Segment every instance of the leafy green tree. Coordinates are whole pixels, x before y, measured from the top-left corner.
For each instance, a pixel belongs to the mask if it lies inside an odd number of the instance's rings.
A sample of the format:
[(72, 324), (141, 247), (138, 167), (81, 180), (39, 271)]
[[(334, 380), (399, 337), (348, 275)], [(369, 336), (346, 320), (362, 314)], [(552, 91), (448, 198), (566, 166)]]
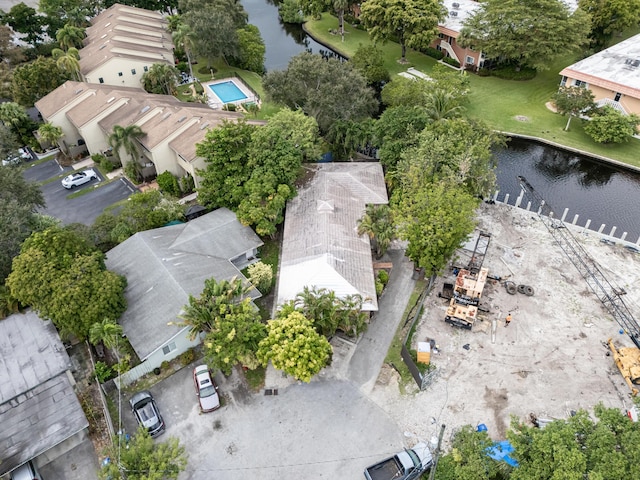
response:
[(100, 343), (104, 344), (105, 347), (112, 349), (118, 349), (123, 333), (122, 327), (113, 320), (107, 318), (93, 324), (89, 330), (89, 336), (88, 338), (91, 344), (96, 345)]
[(181, 472), (185, 471), (187, 464), (187, 456), (185, 449), (176, 437), (170, 437), (163, 442), (155, 442), (144, 427), (140, 427), (125, 446), (123, 437), (114, 436), (112, 444), (103, 453), (112, 460), (99, 470), (99, 477), (103, 480), (123, 478), (124, 471), (128, 480), (176, 480)]
[(236, 65), (240, 68), (261, 74), (264, 73), (264, 61), (266, 49), (264, 42), (257, 27), (253, 25), (249, 24), (244, 27), (237, 30), (237, 34), (239, 46), (239, 56), (230, 59), (232, 65)]
[(587, 412), (582, 410), (567, 420), (558, 420), (546, 425), (544, 429), (531, 427), (513, 419), (507, 437), (514, 447), (514, 454), (520, 466), (511, 472), (510, 478), (514, 480), (548, 480), (560, 478), (581, 480), (585, 478), (594, 479), (637, 478), (640, 473), (640, 468), (637, 459), (640, 454), (640, 430), (619, 409), (607, 408), (600, 404), (593, 409), (597, 420), (593, 420)]
[[(56, 32), (67, 24), (77, 27), (86, 27), (88, 23), (87, 19), (92, 17), (99, 13), (97, 2), (82, 0), (39, 0), (38, 5), (38, 10), (45, 15), (45, 21), (48, 26), (48, 32)], [(111, 5), (105, 5), (106, 8)]]
[(178, 84), (179, 72), (176, 67), (173, 66), (166, 63), (154, 63), (142, 77), (142, 84), (144, 89), (150, 93), (173, 95), (176, 93)]
[(487, 449), (492, 447), (494, 443), (485, 431), (476, 431), (472, 426), (466, 425), (456, 432), (451, 443), (451, 449), (447, 454), (441, 457), (438, 463), (436, 480), (457, 480), (461, 479), (486, 480), (501, 480), (508, 477), (506, 464), (501, 464), (487, 456)]
[(246, 196), (237, 208), (237, 214), (239, 221), (246, 225), (253, 226), (257, 234), (263, 236), (275, 234), (277, 225), (284, 221), (284, 211), (287, 201), (295, 196), (295, 191), (293, 187), (285, 184), (278, 184), (274, 189), (272, 183), (253, 176), (246, 186)]
[(24, 106), (32, 106), (37, 101), (51, 92), (68, 80), (71, 79), (70, 75), (59, 68), (55, 59), (48, 57), (38, 57), (35, 61), (18, 66), (14, 71), (11, 90), (14, 100)]
[(300, 24), (304, 23), (304, 16), (299, 0), (283, 0), (278, 7), (279, 15), (282, 21), (282, 22), (290, 24)]
[(126, 302), (124, 298), (125, 278), (107, 270), (104, 263), (104, 254), (98, 251), (88, 242), (70, 229), (55, 227), (40, 233), (34, 233), (22, 244), (21, 253), (14, 259), (12, 271), (7, 280), (12, 295), (25, 305), (29, 305), (42, 317), (53, 321), (63, 337), (74, 335), (79, 338), (86, 338), (92, 325), (105, 319), (116, 320), (126, 308)]
[(251, 171), (248, 166), (248, 151), (251, 144), (251, 137), (253, 132), (257, 127), (242, 120), (237, 122), (223, 121), (222, 125), (207, 132), (203, 141), (196, 145), (196, 153), (205, 159), (206, 169), (197, 172), (202, 179), (198, 191), (198, 198), (203, 205), (214, 208), (219, 207), (225, 207), (235, 210), (245, 196), (244, 185), (251, 175)]
[(186, 53), (189, 69), (190, 77), (195, 79), (192, 66), (192, 56), (197, 40), (194, 32), (188, 24), (180, 22), (173, 31), (172, 38), (175, 46), (181, 48)]
[(61, 127), (54, 125), (50, 122), (41, 124), (37, 131), (38, 135), (42, 141), (50, 145), (54, 146), (58, 145), (59, 140), (64, 136), (64, 134)]
[(38, 229), (38, 220), (35, 212), (38, 207), (44, 207), (45, 202), (39, 187), (35, 184), (26, 182), (23, 176), (8, 168), (0, 168), (0, 284), (4, 284), (4, 281), (11, 271), (12, 260), (19, 254), (22, 242), (34, 231)]
[(362, 235), (366, 234), (371, 240), (377, 258), (381, 258), (387, 250), (395, 236), (395, 226), (393, 222), (391, 208), (387, 205), (375, 205), (371, 204), (366, 206), (365, 212), (362, 217), (358, 220), (358, 235)]
[(368, 85), (377, 87), (381, 86), (390, 81), (390, 76), (389, 72), (384, 65), (384, 57), (381, 50), (377, 46), (373, 44), (364, 45), (360, 44), (354, 55), (351, 57), (350, 61), (354, 66), (365, 78)]
[(628, 141), (630, 137), (638, 132), (638, 125), (640, 125), (640, 116), (634, 114), (630, 115), (626, 115), (622, 113), (610, 106), (605, 106), (591, 111), (591, 118), (584, 126), (584, 130), (592, 139), (598, 143), (620, 143)]
[(3, 22), (9, 25), (14, 31), (25, 35), (24, 41), (32, 45), (36, 45), (42, 42), (44, 33), (42, 17), (39, 16), (34, 8), (27, 6), (23, 1), (12, 7), (9, 12), (3, 15)]
[[(0, 58), (5, 63), (14, 66), (24, 61), (24, 54), (21, 47), (15, 45), (13, 41), (14, 32), (8, 25), (4, 24), (0, 26)], [(5, 68), (8, 66), (4, 64)]]
[(350, 159), (355, 152), (360, 151), (364, 151), (374, 144), (374, 127), (375, 123), (374, 119), (366, 119), (361, 121), (339, 120), (332, 124), (326, 138), (332, 145), (332, 151), (336, 159)]
[(563, 130), (568, 131), (572, 117), (577, 117), (583, 112), (591, 111), (595, 106), (593, 93), (587, 88), (571, 86), (561, 86), (553, 97), (558, 113), (569, 116), (565, 129)]
[(71, 78), (74, 80), (81, 81), (79, 58), (80, 60), (79, 52), (74, 46), (65, 51), (60, 49), (54, 49), (52, 52), (52, 56), (60, 70), (66, 73)]
[(108, 138), (108, 143), (112, 148), (115, 155), (122, 163), (121, 151), (123, 150), (132, 161), (137, 163), (138, 149), (137, 139), (147, 134), (137, 125), (133, 124), (125, 127), (118, 125), (114, 125), (112, 132)]
[(458, 40), (461, 46), (484, 52), (487, 58), (494, 59), (504, 62), (511, 62), (519, 67), (527, 66), (539, 70), (547, 70), (558, 55), (580, 50), (586, 43), (590, 24), (588, 16), (579, 8), (571, 14), (567, 5), (560, 0), (488, 0), (479, 4), (480, 8), (467, 19)]
[(3, 121), (0, 124), (0, 159), (4, 159), (12, 157), (18, 152), (18, 148), (20, 148), (20, 142), (18, 141), (18, 137)]
[(267, 96), (273, 101), (294, 109), (302, 109), (306, 114), (315, 118), (322, 132), (326, 133), (330, 128), (332, 123), (338, 120), (351, 120), (358, 121), (369, 117), (378, 109), (373, 90), (368, 87), (364, 78), (349, 62), (341, 62), (335, 59), (324, 60), (320, 55), (304, 52), (291, 59), (286, 70), (268, 72), (263, 79), (263, 85)]
[(56, 39), (61, 49), (66, 51), (72, 48), (79, 49), (83, 47), (83, 41), (85, 37), (85, 30), (86, 29), (69, 24), (67, 24), (56, 32)]
[(332, 348), (325, 337), (316, 332), (311, 323), (302, 313), (294, 311), (289, 313), (286, 317), (277, 318), (266, 323), (267, 335), (259, 344), (257, 355), (260, 362), (266, 366), (270, 360), (275, 368), (281, 370), (297, 379), (308, 383), (314, 375), (327, 365), (331, 358)]
[(479, 201), (459, 186), (447, 181), (432, 183), (426, 180), (419, 162), (410, 164), (400, 177), (400, 186), (393, 191), (393, 214), (398, 226), (398, 237), (408, 241), (406, 255), (415, 263), (416, 267), (424, 268), (428, 274), (441, 272), (460, 244), (475, 228), (474, 218), (475, 210)]
[(441, 2), (437, 0), (369, 0), (362, 4), (360, 18), (374, 41), (385, 42), (390, 39), (397, 41), (401, 47), (401, 62), (406, 62), (406, 47), (417, 49), (428, 46), (438, 33), (438, 23), (445, 18), (446, 11)]
[(393, 170), (400, 158), (402, 152), (406, 149), (416, 144), (418, 140), (418, 134), (423, 131), (426, 126), (430, 121), (426, 113), (425, 109), (417, 106), (409, 107), (398, 106), (386, 109), (374, 125), (374, 132), (379, 150), (379, 156), (381, 164), (389, 171)]
[(384, 86), (381, 92), (381, 97), (383, 104), (392, 107), (402, 106), (411, 107), (418, 105), (424, 106), (424, 99), (429, 91), (434, 87), (425, 81), (411, 79), (403, 77), (398, 77)]
[(579, 7), (588, 14), (591, 20), (591, 31), (589, 35), (592, 45), (599, 50), (606, 47), (608, 42), (613, 38), (613, 35), (640, 23), (640, 0), (578, 0)]
[[(36, 124), (28, 115), (25, 108), (13, 102), (0, 103), (0, 120), (7, 129), (14, 135), (13, 139), (19, 139), (21, 144), (29, 144), (34, 138), (32, 134), (36, 127)], [(6, 146), (11, 147), (13, 146), (13, 141)]]
[(329, 8), (330, 4), (330, 0), (298, 0), (300, 7), (305, 15), (309, 15), (314, 17), (316, 19), (320, 19), (321, 13), (325, 11)]
[(268, 294), (271, 289), (273, 281), (273, 267), (260, 261), (255, 263), (254, 263), (248, 267), (249, 281), (264, 295)]

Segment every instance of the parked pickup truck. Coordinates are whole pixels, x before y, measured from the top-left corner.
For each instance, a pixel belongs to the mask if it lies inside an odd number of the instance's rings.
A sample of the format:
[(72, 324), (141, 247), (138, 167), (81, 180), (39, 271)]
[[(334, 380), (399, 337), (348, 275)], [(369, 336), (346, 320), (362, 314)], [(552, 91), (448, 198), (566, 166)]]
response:
[(432, 465), (432, 455), (426, 443), (419, 443), (411, 449), (406, 449), (393, 456), (365, 469), (364, 475), (367, 480), (410, 480), (417, 479)]

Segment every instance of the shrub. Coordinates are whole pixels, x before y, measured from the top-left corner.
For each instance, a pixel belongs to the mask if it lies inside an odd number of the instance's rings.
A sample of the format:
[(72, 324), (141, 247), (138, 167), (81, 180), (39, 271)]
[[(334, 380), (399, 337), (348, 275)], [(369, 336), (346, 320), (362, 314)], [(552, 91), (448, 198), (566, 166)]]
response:
[(95, 365), (94, 373), (99, 382), (103, 383), (110, 379), (114, 377), (114, 372), (112, 368), (102, 361), (98, 361)]
[(446, 57), (442, 59), (443, 62), (458, 68), (460, 67), (460, 63), (456, 60), (450, 57)]
[(375, 283), (375, 287), (377, 296), (380, 296), (382, 293), (384, 289), (384, 285), (378, 280), (376, 280)]
[(91, 159), (97, 164), (102, 164), (100, 163), (108, 158), (105, 155), (98, 153), (91, 155)]
[(124, 168), (124, 172), (128, 179), (132, 181), (134, 184), (138, 184), (142, 181), (141, 180), (140, 176), (134, 161), (128, 161)]
[(389, 280), (389, 275), (387, 271), (385, 270), (380, 270), (378, 273), (377, 277), (380, 282), (384, 285), (386, 286)]
[(131, 369), (130, 361), (132, 357), (128, 354), (122, 357), (118, 363), (114, 367), (118, 374), (121, 375)]
[(181, 354), (179, 358), (180, 358), (180, 363), (184, 366), (186, 366), (193, 362), (195, 358), (195, 355), (193, 349), (189, 349)]
[(161, 371), (167, 371), (169, 369), (170, 365), (171, 364), (167, 361), (163, 361), (160, 366)]
[(223, 106), (223, 110), (235, 112), (236, 110), (236, 105), (232, 103), (228, 103)]
[(181, 192), (179, 183), (176, 177), (169, 171), (166, 171), (157, 176), (156, 180), (161, 190), (166, 193), (172, 196), (176, 197), (180, 197)]
[(115, 165), (109, 159), (105, 158), (99, 163), (100, 169), (101, 169), (106, 172), (111, 172), (115, 169)]
[(177, 69), (181, 72), (188, 73), (188, 66), (187, 62), (180, 61), (176, 66)]
[(262, 293), (266, 295), (271, 289), (273, 278), (273, 271), (271, 266), (260, 261), (249, 266), (248, 268), (249, 278), (252, 284)]
[(533, 79), (536, 75), (536, 70), (531, 68), (523, 67), (516, 71), (516, 67), (512, 65), (505, 65), (491, 70), (491, 75), (501, 79), (521, 81), (529, 80)]
[(444, 53), (436, 49), (431, 47), (428, 47), (423, 50), (423, 53), (429, 56), (438, 60), (440, 60), (444, 58)]
[(626, 115), (609, 106), (605, 106), (592, 111), (590, 120), (585, 124), (584, 129), (585, 133), (598, 143), (620, 143), (628, 141), (630, 137), (638, 131), (636, 127), (640, 121), (640, 117), (636, 115)]
[(181, 177), (179, 181), (180, 189), (183, 194), (187, 195), (194, 192), (195, 188), (195, 182), (193, 177), (189, 174)]
[(207, 66), (208, 65), (202, 65), (197, 70), (199, 74), (204, 74), (202, 75), (211, 74), (212, 71), (215, 74), (217, 70), (216, 68)]

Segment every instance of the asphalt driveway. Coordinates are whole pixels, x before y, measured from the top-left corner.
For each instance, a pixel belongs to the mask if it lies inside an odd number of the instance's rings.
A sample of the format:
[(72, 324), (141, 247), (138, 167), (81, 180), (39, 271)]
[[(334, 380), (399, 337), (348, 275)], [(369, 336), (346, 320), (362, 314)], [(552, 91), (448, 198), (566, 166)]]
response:
[[(99, 215), (103, 212), (105, 208), (129, 196), (138, 190), (123, 178), (109, 182), (104, 179), (96, 169), (99, 178), (69, 191), (61, 186), (61, 179), (73, 170), (70, 166), (62, 169), (54, 159), (46, 162), (33, 166), (24, 171), (23, 175), (27, 181), (41, 183), (41, 188), (46, 204), (45, 208), (40, 212), (60, 219), (65, 224), (77, 223), (91, 225)], [(83, 190), (87, 192), (78, 196), (69, 197)]]
[[(302, 478), (329, 478), (333, 479), (360, 478), (365, 467), (401, 449), (404, 444), (401, 432), (392, 420), (350, 382), (337, 380), (316, 381), (309, 384), (293, 384), (275, 396), (249, 393), (235, 372), (227, 379), (217, 376), (224, 402), (223, 408), (205, 415), (200, 413), (191, 375), (191, 366), (181, 370), (151, 389), (168, 429), (157, 440), (162, 441), (171, 436), (178, 437), (189, 455), (187, 470), (178, 478), (182, 480), (191, 479), (243, 480), (247, 478), (259, 478), (263, 480), (298, 480)], [(122, 400), (125, 429), (130, 432), (135, 430), (136, 424), (128, 405), (129, 395)]]

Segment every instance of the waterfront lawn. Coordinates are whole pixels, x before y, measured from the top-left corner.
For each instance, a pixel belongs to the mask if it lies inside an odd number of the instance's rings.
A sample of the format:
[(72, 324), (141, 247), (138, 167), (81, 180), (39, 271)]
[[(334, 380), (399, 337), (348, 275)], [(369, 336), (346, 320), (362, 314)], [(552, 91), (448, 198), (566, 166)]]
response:
[[(602, 145), (596, 143), (584, 133), (580, 120), (573, 118), (569, 132), (563, 131), (567, 118), (551, 112), (545, 105), (557, 89), (560, 78), (558, 74), (564, 67), (576, 61), (576, 56), (567, 56), (558, 59), (547, 71), (539, 73), (534, 79), (527, 81), (515, 81), (503, 80), (493, 77), (482, 77), (470, 74), (471, 87), (470, 102), (466, 109), (469, 117), (483, 119), (494, 129), (499, 131), (535, 137), (640, 167), (640, 140), (634, 139), (622, 144)], [(325, 12), (319, 20), (309, 20), (304, 27), (313, 37), (346, 56), (352, 56), (360, 44), (369, 44), (371, 40), (366, 32), (345, 24), (345, 41), (341, 43), (341, 37), (330, 32), (338, 29), (337, 18)], [(406, 65), (398, 63), (400, 56), (400, 46), (392, 41), (380, 46), (386, 59), (385, 64), (390, 73), (394, 75), (412, 66), (428, 74), (437, 61), (430, 57), (408, 49)], [(617, 41), (637, 33), (638, 29), (624, 33)]]

